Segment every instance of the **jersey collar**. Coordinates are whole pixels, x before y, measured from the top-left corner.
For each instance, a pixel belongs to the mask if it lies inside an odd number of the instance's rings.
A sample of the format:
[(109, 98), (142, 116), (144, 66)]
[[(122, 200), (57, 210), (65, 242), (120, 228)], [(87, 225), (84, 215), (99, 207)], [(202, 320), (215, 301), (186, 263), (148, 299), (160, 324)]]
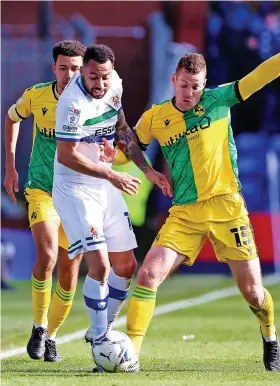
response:
[(54, 96), (56, 100), (58, 100), (60, 96), (57, 91), (57, 83), (55, 80), (52, 85), (52, 91)]

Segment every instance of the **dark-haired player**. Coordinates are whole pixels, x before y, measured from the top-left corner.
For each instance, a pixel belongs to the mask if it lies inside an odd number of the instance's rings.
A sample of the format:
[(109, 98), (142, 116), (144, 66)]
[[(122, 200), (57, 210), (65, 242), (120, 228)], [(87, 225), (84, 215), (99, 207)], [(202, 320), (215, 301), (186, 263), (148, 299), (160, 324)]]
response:
[[(75, 292), (80, 259), (69, 261), (67, 252), (68, 242), (62, 227), (60, 219), (53, 205), (51, 193), (53, 181), (53, 162), (56, 149), (55, 128), (55, 113), (58, 99), (69, 81), (82, 65), (82, 61), (86, 47), (78, 41), (67, 40), (53, 45), (53, 62), (52, 66), (56, 80), (46, 83), (37, 84), (27, 89), (14, 105), (10, 108), (6, 117), (5, 130), (6, 164), (5, 187), (12, 200), (16, 204), (16, 198), (14, 192), (18, 192), (18, 176), (15, 164), (16, 145), (21, 121), (32, 115), (34, 119), (33, 134), (33, 144), (28, 174), (28, 179), (25, 186), (25, 196), (28, 206), (28, 214), (30, 225), (36, 248), (36, 259), (32, 275), (33, 328), (31, 336), (27, 346), (27, 352), (32, 359), (40, 359), (43, 355), (45, 361), (59, 361), (60, 357), (56, 348), (55, 335), (70, 311)], [(58, 283), (51, 300), (52, 274), (58, 258)]]

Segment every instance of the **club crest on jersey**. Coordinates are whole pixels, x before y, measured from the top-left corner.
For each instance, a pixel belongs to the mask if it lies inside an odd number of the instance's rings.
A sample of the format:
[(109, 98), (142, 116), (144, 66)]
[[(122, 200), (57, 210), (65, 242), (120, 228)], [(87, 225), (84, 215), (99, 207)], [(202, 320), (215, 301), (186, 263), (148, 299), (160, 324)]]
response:
[(202, 105), (198, 105), (192, 110), (194, 110), (194, 114), (198, 116), (201, 116), (205, 114), (205, 109)]
[(79, 122), (80, 116), (81, 111), (78, 109), (74, 109), (76, 108), (69, 107), (68, 110), (68, 112), (66, 120), (69, 125), (75, 125)]
[(96, 229), (92, 226), (90, 226), (89, 229), (91, 234), (94, 239), (98, 238), (99, 236), (99, 235)]
[(120, 106), (120, 97), (117, 93), (116, 95), (112, 96), (112, 99), (111, 97), (114, 106), (115, 108), (119, 108)]

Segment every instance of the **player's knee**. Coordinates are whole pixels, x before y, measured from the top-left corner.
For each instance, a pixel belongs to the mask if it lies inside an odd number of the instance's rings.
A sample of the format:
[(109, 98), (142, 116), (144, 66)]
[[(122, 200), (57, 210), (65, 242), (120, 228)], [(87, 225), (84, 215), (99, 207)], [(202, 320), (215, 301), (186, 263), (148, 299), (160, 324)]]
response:
[(100, 261), (99, 264), (95, 264), (88, 267), (88, 276), (98, 281), (102, 281), (101, 282), (105, 281), (108, 277), (110, 269), (110, 264), (108, 260), (108, 262), (102, 261)]
[(134, 254), (130, 257), (130, 258), (125, 261), (122, 261), (121, 264), (114, 264), (113, 268), (116, 275), (117, 275), (124, 278), (132, 278), (136, 270), (137, 264)]
[(251, 305), (258, 308), (262, 306), (264, 299), (264, 292), (263, 287), (255, 286), (247, 286), (242, 289), (241, 290), (244, 297), (247, 302)]
[(48, 249), (44, 249), (38, 248), (37, 250), (37, 254), (36, 265), (38, 269), (43, 272), (52, 272), (55, 266), (57, 259), (57, 254), (54, 250), (50, 248)]
[(73, 272), (68, 270), (69, 271), (60, 272), (58, 276), (58, 279), (61, 287), (66, 291), (72, 291), (76, 288), (78, 277), (78, 271)]
[(163, 279), (159, 273), (151, 268), (151, 267), (142, 266), (139, 271), (138, 274), (137, 284), (150, 288), (154, 288), (154, 289), (158, 288), (161, 283)]

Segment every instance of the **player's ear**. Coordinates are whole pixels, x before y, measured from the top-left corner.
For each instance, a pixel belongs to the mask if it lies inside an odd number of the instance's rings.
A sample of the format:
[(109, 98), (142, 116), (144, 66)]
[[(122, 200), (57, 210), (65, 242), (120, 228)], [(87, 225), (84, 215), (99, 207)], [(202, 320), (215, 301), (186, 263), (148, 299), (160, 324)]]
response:
[(176, 73), (172, 73), (172, 79), (171, 77), (172, 83), (175, 87), (176, 81)]
[(56, 65), (54, 62), (52, 65), (52, 69), (55, 74), (56, 74)]
[(80, 72), (83, 77), (84, 75), (84, 68), (82, 65), (80, 68)]
[(207, 82), (207, 78), (206, 77), (203, 83), (203, 90), (205, 87)]

